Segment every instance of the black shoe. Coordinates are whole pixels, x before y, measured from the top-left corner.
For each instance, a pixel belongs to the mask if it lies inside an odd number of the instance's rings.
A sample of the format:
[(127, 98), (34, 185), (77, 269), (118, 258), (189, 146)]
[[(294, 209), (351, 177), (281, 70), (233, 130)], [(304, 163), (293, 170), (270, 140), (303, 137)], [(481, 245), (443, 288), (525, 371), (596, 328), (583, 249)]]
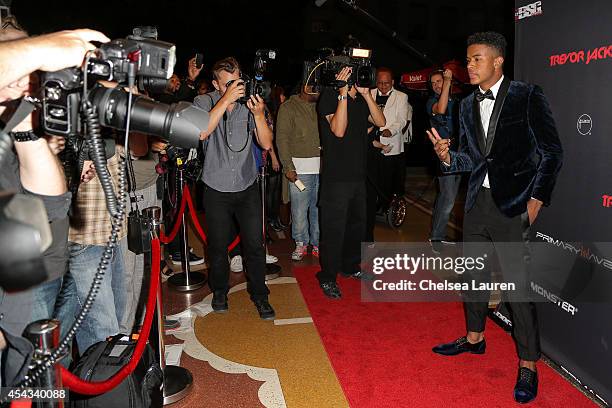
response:
[(228, 310), (227, 294), (219, 292), (213, 294), (213, 298), (211, 304), (213, 311), (217, 313), (226, 313)]
[(336, 282), (326, 282), (324, 283), (320, 283), (320, 287), (322, 288), (323, 292), (328, 298), (335, 299), (340, 299), (342, 296), (341, 292)]
[[(191, 248), (189, 255), (189, 264), (192, 266), (199, 265), (204, 263), (204, 258), (198, 256), (191, 251), (193, 251)], [(172, 260), (172, 263), (176, 265), (181, 265), (181, 256), (182, 258), (181, 252), (176, 252), (169, 255)]]
[(528, 403), (535, 399), (537, 395), (538, 385), (538, 379), (537, 372), (525, 367), (520, 367), (519, 369), (517, 381), (514, 390), (514, 398), (516, 402), (523, 404)]
[(173, 269), (168, 265), (166, 260), (162, 259), (161, 261), (160, 259), (160, 271), (163, 276), (168, 277), (172, 276), (174, 273)]
[(275, 312), (271, 305), (269, 303), (267, 299), (266, 300), (254, 301), (254, 303), (257, 309), (261, 319), (266, 320), (273, 320), (275, 317)]
[(286, 227), (279, 221), (281, 220), (273, 220), (268, 222), (269, 226), (275, 231), (278, 232), (283, 231)]
[(429, 240), (433, 254), (439, 254), (442, 250), (443, 246), (443, 242), (440, 240)]
[(347, 273), (341, 272), (341, 276), (348, 278), (352, 278), (365, 281), (374, 281), (375, 277), (375, 275), (371, 273), (362, 271), (357, 271), (353, 273)]
[(467, 338), (465, 336), (458, 339), (451, 343), (447, 343), (438, 345), (432, 348), (432, 351), (438, 354), (449, 356), (452, 356), (467, 352), (474, 354), (484, 354), (486, 347), (486, 343), (484, 337), (480, 342), (473, 344), (468, 342)]

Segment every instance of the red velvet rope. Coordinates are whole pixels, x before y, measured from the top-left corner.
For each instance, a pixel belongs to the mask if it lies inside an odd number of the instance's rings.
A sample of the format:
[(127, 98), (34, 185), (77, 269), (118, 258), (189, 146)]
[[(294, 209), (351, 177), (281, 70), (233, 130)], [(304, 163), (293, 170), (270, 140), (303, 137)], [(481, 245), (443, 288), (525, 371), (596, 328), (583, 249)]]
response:
[[(174, 239), (179, 230), (181, 222), (181, 218), (187, 206), (189, 208), (189, 212), (195, 228), (203, 243), (207, 246), (207, 237), (197, 217), (194, 204), (193, 203), (190, 191), (186, 184), (183, 189), (183, 194), (179, 211), (177, 215), (175, 223), (169, 236), (166, 236), (162, 231), (160, 235), (160, 241), (165, 244), (168, 243)], [(238, 234), (236, 237), (228, 247), (228, 252), (233, 250), (240, 242), (240, 238)]]
[[(187, 199), (187, 194), (184, 193), (181, 199), (180, 208), (178, 213), (173, 227), (168, 237), (165, 235), (164, 231), (160, 231), (160, 240), (162, 244), (167, 244), (173, 240), (178, 232), (180, 228), (181, 224), (181, 219), (184, 213), (186, 205)], [(185, 184), (184, 191), (188, 192), (189, 190)]]
[[(151, 277), (145, 317), (142, 329), (133, 354), (128, 364), (107, 380), (103, 381), (96, 381), (92, 382), (82, 380), (60, 365), (63, 384), (73, 391), (86, 395), (98, 395), (109, 391), (114, 388), (133, 372), (141, 358), (148, 340), (153, 318), (159, 283), (160, 265), (160, 242), (167, 243), (174, 239), (180, 227), (180, 220), (185, 210), (186, 206), (188, 206), (196, 230), (205, 244), (207, 243), (207, 238), (198, 220), (189, 189), (185, 186), (179, 212), (175, 223), (169, 236), (167, 236), (161, 231), (161, 239), (155, 239), (151, 241), (152, 251), (152, 272)], [(229, 251), (236, 247), (240, 241), (240, 237), (237, 235), (233, 242), (229, 245), (228, 250)]]
[(133, 372), (141, 358), (148, 340), (153, 318), (159, 285), (160, 265), (160, 243), (158, 239), (151, 240), (152, 254), (152, 264), (150, 284), (145, 319), (134, 351), (129, 363), (124, 366), (121, 370), (105, 381), (95, 381), (93, 382), (85, 381), (71, 373), (62, 366), (60, 368), (64, 385), (74, 391), (86, 395), (97, 395), (107, 392), (115, 387), (119, 384), (129, 375)]

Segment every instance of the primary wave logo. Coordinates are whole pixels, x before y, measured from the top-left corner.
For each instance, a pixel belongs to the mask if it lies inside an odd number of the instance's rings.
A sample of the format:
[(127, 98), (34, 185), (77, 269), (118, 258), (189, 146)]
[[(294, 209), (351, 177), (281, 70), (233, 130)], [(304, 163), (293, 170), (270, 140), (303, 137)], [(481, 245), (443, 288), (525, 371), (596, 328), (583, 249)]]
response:
[(536, 234), (536, 238), (540, 238), (544, 241), (548, 243), (556, 246), (572, 253), (600, 266), (602, 266), (608, 269), (612, 270), (612, 260), (594, 254), (590, 248), (583, 245), (574, 244), (565, 242), (554, 238), (538, 231)]

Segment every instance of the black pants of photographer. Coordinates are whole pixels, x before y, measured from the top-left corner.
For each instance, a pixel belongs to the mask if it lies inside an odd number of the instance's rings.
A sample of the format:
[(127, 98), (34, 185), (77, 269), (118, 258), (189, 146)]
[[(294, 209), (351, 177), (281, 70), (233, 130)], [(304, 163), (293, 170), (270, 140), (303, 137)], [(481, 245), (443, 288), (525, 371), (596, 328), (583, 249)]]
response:
[(283, 177), (282, 173), (273, 171), (270, 167), (267, 177), (266, 175), (266, 217), (268, 222), (273, 222), (279, 219), (280, 208), (281, 200), (282, 178)]
[(366, 183), (362, 182), (323, 182), (320, 191), (320, 226), (321, 236), (320, 249), (321, 271), (316, 275), (320, 283), (336, 282), (337, 272), (341, 271), (346, 274), (353, 274), (360, 270), (361, 244), (365, 237), (366, 229)]
[(400, 154), (389, 156), (380, 155), (379, 160), (378, 185), (385, 196), (383, 209), (387, 211), (391, 199), (393, 195), (403, 196), (404, 192), (404, 188), (406, 167), (404, 153), (400, 153)]
[[(162, 196), (162, 204), (164, 219), (165, 230), (169, 233), (174, 226), (174, 222), (182, 222), (176, 216), (178, 213), (180, 205), (177, 182), (177, 168), (173, 165), (168, 165), (168, 172), (162, 178), (163, 183), (161, 188)], [(179, 232), (172, 241), (166, 244), (166, 249), (169, 254), (175, 254), (181, 252), (180, 240), (181, 232)]]
[(365, 242), (374, 242), (374, 231), (376, 222), (376, 218), (378, 206), (378, 192), (374, 185), (369, 181), (367, 181), (366, 186), (366, 225)]
[(209, 286), (214, 293), (227, 293), (229, 289), (229, 273), (228, 246), (234, 239), (235, 229), (231, 228), (235, 218), (239, 224), (242, 253), (248, 281), (247, 290), (252, 300), (257, 301), (267, 299), (269, 291), (265, 283), (266, 264), (265, 259), (265, 249), (263, 244), (261, 196), (258, 183), (254, 183), (249, 188), (239, 192), (219, 192), (205, 185), (203, 201), (208, 228)]

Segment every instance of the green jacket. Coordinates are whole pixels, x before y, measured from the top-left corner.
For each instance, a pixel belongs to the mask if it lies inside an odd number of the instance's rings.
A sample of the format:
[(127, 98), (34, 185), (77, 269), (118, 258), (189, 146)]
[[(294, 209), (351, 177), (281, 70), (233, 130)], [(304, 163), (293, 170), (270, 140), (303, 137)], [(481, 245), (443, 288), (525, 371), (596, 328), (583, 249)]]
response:
[(320, 142), (318, 128), (316, 108), (316, 103), (310, 103), (303, 100), (297, 95), (293, 95), (284, 103), (280, 106), (277, 117), (276, 130), (276, 144), (278, 148), (279, 158), (282, 164), (284, 173), (295, 170), (292, 158), (307, 158), (320, 156)]

